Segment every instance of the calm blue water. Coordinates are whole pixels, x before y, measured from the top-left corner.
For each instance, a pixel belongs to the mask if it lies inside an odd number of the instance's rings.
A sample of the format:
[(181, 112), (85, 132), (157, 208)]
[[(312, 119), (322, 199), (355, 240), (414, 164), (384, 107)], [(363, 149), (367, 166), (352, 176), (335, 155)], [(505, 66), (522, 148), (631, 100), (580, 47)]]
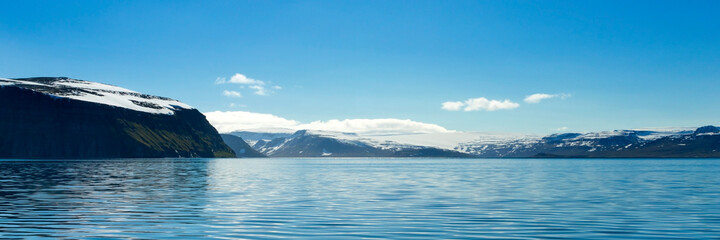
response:
[(452, 239), (475, 238), (530, 239), (539, 238), (599, 239), (616, 238), (677, 239), (720, 238), (720, 160), (586, 160), (416, 159), (137, 159), (131, 160), (63, 161), (0, 161), (0, 238), (57, 237), (78, 238), (263, 238), (335, 238)]

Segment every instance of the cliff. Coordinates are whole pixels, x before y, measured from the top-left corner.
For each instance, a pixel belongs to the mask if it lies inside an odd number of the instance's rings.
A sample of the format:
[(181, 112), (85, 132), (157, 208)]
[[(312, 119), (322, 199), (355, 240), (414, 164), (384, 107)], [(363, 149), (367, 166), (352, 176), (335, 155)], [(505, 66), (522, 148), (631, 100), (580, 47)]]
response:
[(0, 79), (0, 158), (20, 158), (24, 159), (45, 158), (61, 159), (76, 158), (151, 158), (174, 157), (235, 157), (234, 153), (223, 141), (218, 133), (198, 110), (173, 99), (148, 95), (109, 85), (66, 78), (27, 78), (25, 79)]

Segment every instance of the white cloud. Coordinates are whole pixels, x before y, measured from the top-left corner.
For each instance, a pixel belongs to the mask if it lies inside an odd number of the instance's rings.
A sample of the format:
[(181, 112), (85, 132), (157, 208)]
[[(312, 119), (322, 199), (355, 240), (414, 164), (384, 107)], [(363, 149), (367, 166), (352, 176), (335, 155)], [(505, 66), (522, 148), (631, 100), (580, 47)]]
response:
[(219, 132), (224, 133), (240, 130), (255, 129), (280, 128), (287, 128), (291, 129), (300, 124), (300, 122), (290, 120), (270, 114), (257, 113), (241, 111), (230, 111), (226, 112), (218, 111), (204, 113), (207, 119)]
[(546, 99), (548, 99), (556, 97), (556, 95), (547, 94), (541, 93), (537, 93), (528, 96), (523, 100), (527, 103), (538, 103), (543, 100)]
[(513, 109), (519, 107), (519, 103), (512, 102), (509, 100), (500, 101), (496, 100), (489, 100), (482, 97), (480, 98), (469, 99), (465, 101), (466, 108), (465, 106), (464, 111), (477, 111), (481, 110), (492, 111), (506, 109)]
[(408, 119), (347, 119), (343, 120), (314, 121), (310, 123), (297, 126), (298, 129), (321, 130), (326, 131), (347, 132), (371, 134), (383, 134), (406, 133), (425, 133), (446, 132), (450, 132), (450, 131), (438, 125), (413, 121)]
[(491, 111), (507, 109), (513, 109), (519, 107), (519, 104), (506, 99), (502, 101), (496, 100), (490, 100), (481, 96), (480, 98), (474, 98), (468, 99), (463, 102), (458, 101), (450, 102), (444, 102), (442, 105), (442, 109), (450, 111), (459, 111), (461, 108), (465, 111), (479, 111), (483, 110), (487, 111)]
[(242, 97), (242, 94), (236, 91), (234, 91), (224, 90), (223, 93), (224, 96), (231, 97), (236, 97), (234, 98)]
[(538, 103), (545, 99), (558, 98), (565, 99), (571, 96), (570, 94), (554, 94), (537, 93), (528, 96), (523, 100), (527, 103)]
[(250, 85), (263, 85), (266, 84), (262, 81), (250, 78), (242, 74), (238, 73), (234, 74), (227, 83), (243, 84)]
[(465, 104), (463, 102), (457, 101), (453, 102), (449, 101), (450, 102), (446, 102), (442, 103), (442, 109), (450, 111), (457, 111), (461, 109)]
[(268, 93), (264, 87), (259, 85), (258, 85), (249, 86), (249, 88), (256, 90), (255, 91), (254, 93), (257, 95), (265, 96), (269, 94)]
[(569, 128), (564, 126), (556, 129), (554, 130), (556, 131), (565, 131), (569, 129)]
[(413, 121), (408, 119), (355, 119), (316, 121), (305, 123), (287, 119), (270, 114), (255, 113), (242, 111), (230, 111), (226, 112), (218, 111), (204, 113), (211, 124), (220, 132), (224, 133), (241, 130), (264, 129), (277, 129), (304, 130), (302, 129), (312, 130), (374, 134), (416, 133), (453, 132), (438, 125)]
[[(234, 74), (229, 80), (223, 77), (219, 77), (215, 79), (215, 84), (240, 84), (239, 88), (244, 89), (246, 85), (250, 89), (254, 90), (254, 94), (259, 95), (266, 96), (275, 92), (263, 87), (267, 84), (264, 81), (253, 79), (239, 73)], [(282, 87), (274, 85), (269, 88), (276, 90), (280, 90)], [(272, 85), (272, 82), (268, 82), (268, 85)]]

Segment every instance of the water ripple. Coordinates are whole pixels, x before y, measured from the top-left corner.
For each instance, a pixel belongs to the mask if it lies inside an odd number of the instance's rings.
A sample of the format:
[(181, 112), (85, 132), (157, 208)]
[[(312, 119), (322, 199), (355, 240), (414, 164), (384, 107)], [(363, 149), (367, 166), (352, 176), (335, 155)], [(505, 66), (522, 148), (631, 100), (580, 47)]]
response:
[(238, 239), (316, 238), (337, 239), (596, 239), (619, 238), (655, 239), (697, 239), (720, 238), (720, 160), (602, 160), (412, 159), (134, 159), (130, 160), (56, 161), (0, 160), (0, 238), (25, 238)]

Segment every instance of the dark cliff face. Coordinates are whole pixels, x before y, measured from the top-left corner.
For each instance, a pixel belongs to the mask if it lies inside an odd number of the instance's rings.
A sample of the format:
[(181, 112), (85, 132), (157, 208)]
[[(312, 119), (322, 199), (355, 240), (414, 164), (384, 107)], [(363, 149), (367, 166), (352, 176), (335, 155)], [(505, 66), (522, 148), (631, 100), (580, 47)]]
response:
[(0, 158), (53, 158), (57, 159), (78, 158), (148, 158), (171, 157), (234, 157), (234, 153), (222, 140), (220, 136), (201, 113), (195, 109), (176, 109), (173, 114), (155, 114), (95, 103), (54, 96), (32, 90), (10, 85), (0, 87)]

